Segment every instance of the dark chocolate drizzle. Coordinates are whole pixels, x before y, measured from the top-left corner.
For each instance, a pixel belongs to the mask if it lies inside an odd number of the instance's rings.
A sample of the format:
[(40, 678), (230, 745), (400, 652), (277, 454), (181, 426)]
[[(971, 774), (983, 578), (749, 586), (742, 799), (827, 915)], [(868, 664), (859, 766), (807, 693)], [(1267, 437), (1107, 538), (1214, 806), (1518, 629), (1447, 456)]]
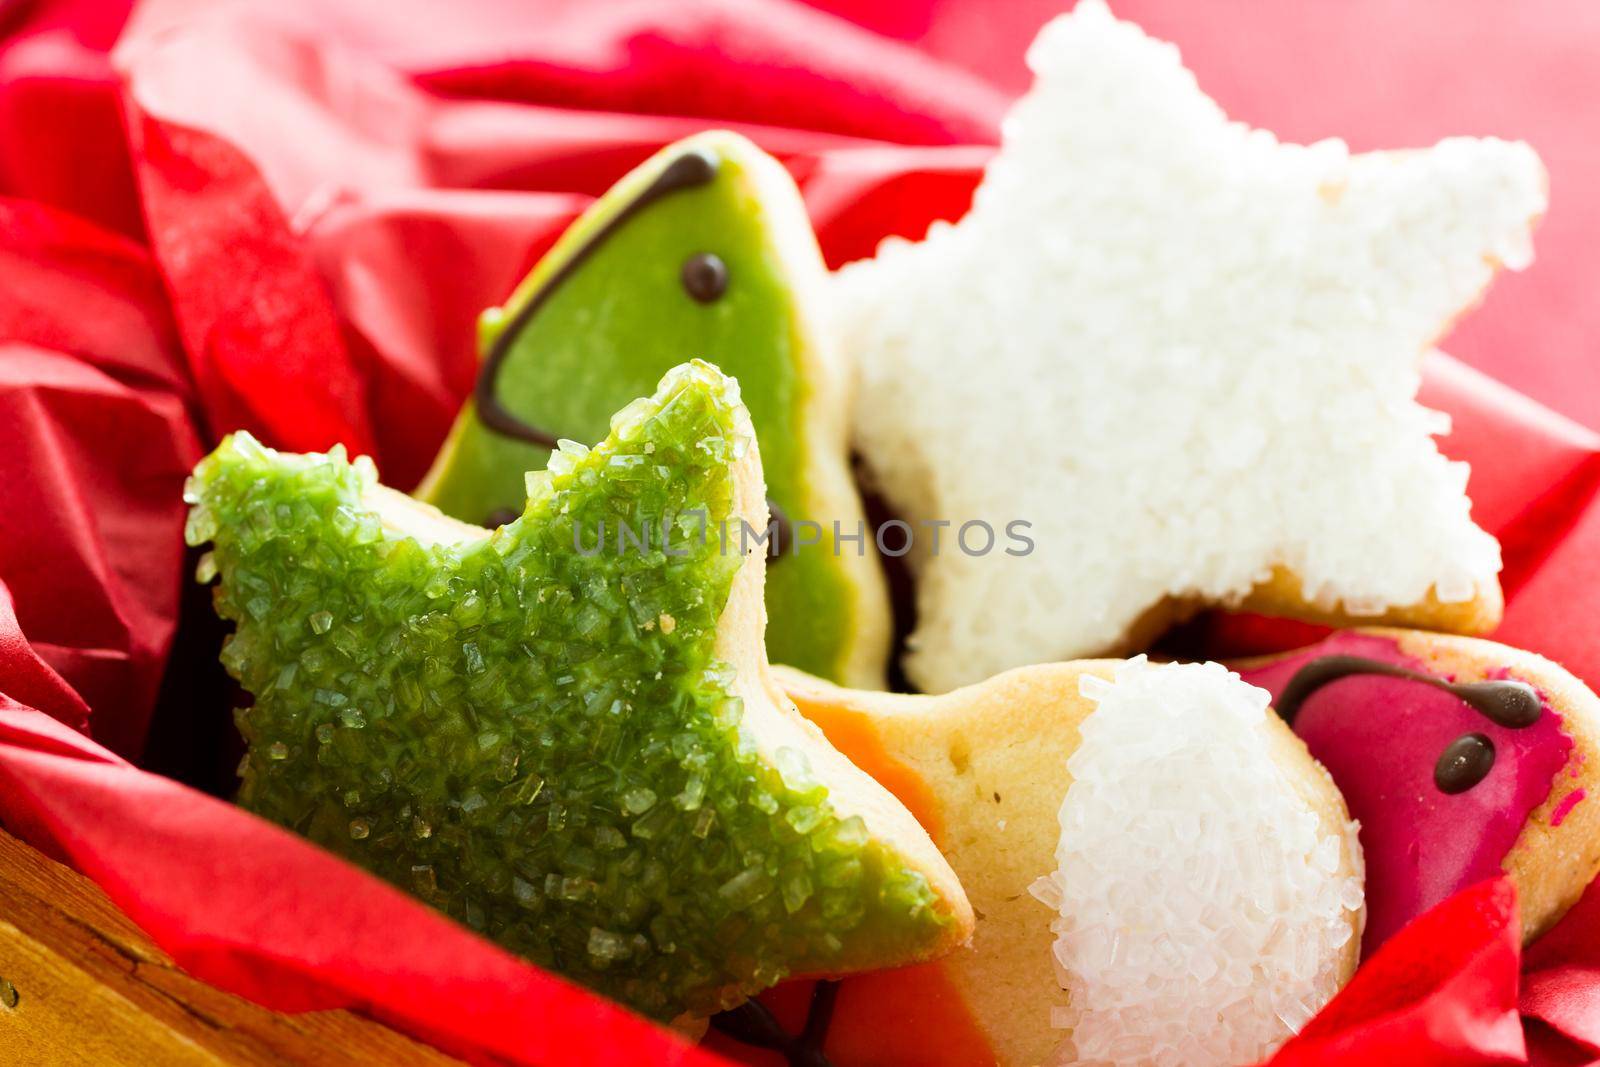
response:
[(680, 272), (680, 280), (684, 290), (699, 303), (712, 303), (726, 291), (728, 280), (728, 270), (723, 260), (713, 253), (703, 252), (689, 257), (684, 263)]
[[(559, 437), (516, 416), (502, 404), (495, 389), (500, 371), (518, 338), (555, 291), (622, 225), (646, 207), (676, 191), (707, 185), (716, 177), (720, 162), (712, 153), (695, 148), (678, 156), (646, 187), (576, 249), (515, 314), (495, 338), (481, 366), (472, 397), (480, 420), (493, 432), (552, 450), (559, 446)], [(720, 297), (728, 285), (728, 270), (721, 258), (711, 253), (699, 253), (685, 262), (680, 277), (687, 293), (698, 302), (709, 303)], [(777, 532), (768, 549), (769, 559), (782, 559), (782, 547), (790, 542), (792, 527), (782, 509), (769, 498), (768, 504)], [(498, 527), (521, 513), (508, 508), (497, 508), (484, 518), (487, 526)]]
[(1458, 737), (1447, 746), (1435, 766), (1434, 783), (1444, 794), (1454, 794), (1467, 791), (1484, 779), (1495, 763), (1495, 748), (1491, 739), (1484, 734), (1473, 732)]
[[(1279, 716), (1291, 727), (1305, 700), (1324, 686), (1350, 675), (1379, 675), (1429, 685), (1456, 696), (1494, 724), (1509, 729), (1521, 729), (1533, 725), (1544, 711), (1537, 691), (1527, 683), (1510, 679), (1458, 682), (1383, 661), (1348, 655), (1329, 655), (1313, 659), (1300, 667), (1274, 703)], [(1487, 735), (1471, 732), (1452, 741), (1435, 765), (1434, 784), (1449, 795), (1466, 791), (1482, 781), (1494, 767), (1495, 749)]]
[(736, 1008), (714, 1015), (709, 1022), (713, 1028), (734, 1040), (753, 1047), (777, 1051), (785, 1057), (789, 1067), (833, 1067), (823, 1051), (838, 991), (838, 982), (822, 980), (815, 984), (803, 1029), (799, 1035), (790, 1035), (766, 1006), (755, 1000), (750, 1000)]
[(492, 431), (550, 449), (556, 448), (559, 440), (556, 436), (517, 417), (501, 404), (495, 389), (501, 368), (519, 336), (556, 290), (620, 227), (643, 209), (676, 191), (706, 185), (717, 177), (718, 159), (704, 150), (690, 150), (677, 157), (646, 187), (585, 241), (552, 275), (517, 312), (497, 336), (485, 358), (475, 385), (474, 400), (480, 420)]
[(785, 548), (792, 544), (793, 528), (786, 514), (776, 502), (769, 497), (767, 501), (769, 512), (769, 522), (772, 532), (767, 551), (769, 560), (781, 559)]

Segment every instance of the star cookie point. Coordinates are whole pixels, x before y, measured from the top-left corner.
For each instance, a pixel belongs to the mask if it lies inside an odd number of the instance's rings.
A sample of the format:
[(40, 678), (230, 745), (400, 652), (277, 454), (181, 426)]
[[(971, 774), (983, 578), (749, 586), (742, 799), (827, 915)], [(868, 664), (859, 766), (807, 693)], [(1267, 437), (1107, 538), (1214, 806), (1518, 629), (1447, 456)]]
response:
[(972, 916), (955, 877), (908, 813), (816, 736), (765, 678), (760, 554), (725, 550), (721, 529), (765, 512), (759, 455), (734, 383), (709, 364), (675, 368), (646, 403), (626, 408), (597, 447), (562, 446), (519, 517), (492, 532), (464, 524), (378, 484), (370, 461), (276, 453), (243, 434), (230, 437), (195, 470), (189, 540), (212, 543), (219, 613), (237, 624), (222, 661), (256, 700), (237, 717), (250, 751), (242, 770), (241, 803), (394, 882), (502, 945), (659, 1019), (718, 1010), (792, 973), (839, 973), (930, 958), (966, 938)]
[(968, 216), (917, 243), (887, 242), (876, 259), (846, 267), (835, 279), (839, 336), (860, 369), (855, 433), (871, 478), (908, 520), (1029, 521), (1038, 550), (1025, 557), (914, 554), (920, 614), (906, 667), (919, 686), (940, 691), (1022, 663), (1124, 650), (1200, 605), (1222, 604), (1317, 618), (1371, 618), (1473, 632), (1498, 619), (1498, 545), (1472, 523), (1462, 467), (1444, 461), (1432, 439), (1440, 420), (1415, 402), (1421, 355), (1480, 295), (1498, 267), (1526, 264), (1530, 226), (1544, 208), (1544, 173), (1527, 145), (1456, 137), (1427, 150), (1352, 155), (1340, 141), (1297, 146), (1228, 120), (1166, 47), (1092, 4), (1047, 26), (1029, 54), (1036, 85), (1015, 107)]

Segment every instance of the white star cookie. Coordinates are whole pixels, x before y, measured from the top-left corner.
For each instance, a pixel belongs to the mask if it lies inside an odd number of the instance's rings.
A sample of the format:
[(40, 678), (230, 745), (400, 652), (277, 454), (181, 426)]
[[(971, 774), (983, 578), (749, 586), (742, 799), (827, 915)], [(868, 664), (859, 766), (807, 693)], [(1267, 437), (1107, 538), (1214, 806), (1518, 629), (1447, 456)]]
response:
[[(1340, 140), (1293, 146), (1229, 120), (1181, 64), (1177, 50), (1114, 18), (1100, 0), (1086, 0), (1044, 29), (1028, 54), (1037, 83), (1012, 111), (969, 215), (915, 243), (887, 241), (875, 259), (845, 268), (835, 280), (837, 332), (860, 370), (855, 432), (873, 480), (914, 528), (919, 620), (905, 665), (917, 685), (940, 692), (1015, 665), (1105, 653), (1145, 640), (1194, 605), (1217, 603), (1315, 619), (1369, 618), (1467, 632), (1492, 628), (1501, 611), (1498, 544), (1470, 521), (1465, 465), (1446, 462), (1431, 439), (1448, 421), (1415, 403), (1421, 354), (1484, 289), (1499, 265), (1519, 269), (1531, 261), (1530, 228), (1546, 204), (1545, 171), (1527, 144), (1456, 137), (1425, 150), (1352, 155)], [(966, 552), (951, 534), (969, 520), (1031, 523), (1032, 553), (1008, 556), (1005, 534), (987, 554), (981, 529), (970, 531)], [(933, 522), (951, 521), (933, 552)]]

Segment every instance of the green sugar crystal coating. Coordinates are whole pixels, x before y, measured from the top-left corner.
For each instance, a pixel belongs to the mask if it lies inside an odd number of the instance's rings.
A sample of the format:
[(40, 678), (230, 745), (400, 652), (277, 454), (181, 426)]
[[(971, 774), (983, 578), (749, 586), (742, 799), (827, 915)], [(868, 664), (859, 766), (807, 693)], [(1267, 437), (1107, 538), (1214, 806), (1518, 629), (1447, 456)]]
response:
[[(514, 415), (557, 436), (589, 442), (602, 437), (611, 411), (649, 389), (671, 365), (692, 357), (709, 360), (739, 380), (759, 438), (769, 494), (791, 520), (816, 521), (818, 541), (769, 567), (766, 596), (769, 612), (768, 646), (772, 659), (842, 683), (881, 687), (881, 662), (867, 674), (851, 674), (850, 663), (863, 626), (861, 599), (883, 593), (855, 588), (856, 583), (880, 580), (859, 555), (865, 548), (835, 544), (832, 523), (839, 520), (846, 535), (860, 534), (862, 517), (853, 500), (848, 513), (836, 513), (818, 496), (807, 407), (811, 399), (815, 337), (803, 302), (826, 276), (817, 249), (778, 237), (785, 226), (809, 227), (793, 186), (759, 190), (755, 170), (772, 164), (755, 146), (730, 134), (706, 134), (665, 151), (609, 191), (549, 252), (503, 307), (486, 311), (480, 326), (480, 344), (486, 352), (522, 308), (541, 294), (545, 301), (518, 335), (498, 379), (497, 394)], [(480, 524), (495, 510), (521, 505), (523, 471), (543, 465), (550, 452), (540, 446), (496, 433), (482, 423), (469, 399), (419, 496), (459, 519)], [(714, 180), (655, 199), (613, 231), (600, 234), (670, 162), (692, 146), (718, 160)], [(713, 252), (728, 266), (727, 291), (705, 303), (686, 293), (679, 274), (687, 258)], [(569, 275), (555, 279), (580, 250), (587, 252)]]
[[(276, 453), (240, 432), (199, 464), (188, 487), (190, 544), (214, 543), (205, 569), (220, 574), (216, 610), (237, 625), (221, 659), (255, 701), (236, 718), (248, 745), (240, 802), (394, 882), (500, 944), (657, 1018), (714, 1010), (796, 973), (839, 971), (914, 955), (937, 940), (946, 922), (927, 880), (853, 815), (842, 819), (796, 749), (767, 758), (755, 747), (731, 668), (714, 656), (718, 624), (740, 557), (721, 551), (714, 531), (733, 509), (734, 462), (750, 444), (739, 433), (737, 384), (699, 362), (671, 370), (654, 395), (618, 413), (602, 445), (556, 452), (545, 475), (531, 477), (525, 514), (492, 534), (465, 543), (425, 545), (387, 529), (369, 502), (377, 474), (367, 458)], [(657, 535), (647, 551), (579, 553), (573, 529), (590, 552), (598, 524), (660, 527), (664, 516), (677, 528), (666, 555)], [(699, 540), (700, 509), (713, 534)]]

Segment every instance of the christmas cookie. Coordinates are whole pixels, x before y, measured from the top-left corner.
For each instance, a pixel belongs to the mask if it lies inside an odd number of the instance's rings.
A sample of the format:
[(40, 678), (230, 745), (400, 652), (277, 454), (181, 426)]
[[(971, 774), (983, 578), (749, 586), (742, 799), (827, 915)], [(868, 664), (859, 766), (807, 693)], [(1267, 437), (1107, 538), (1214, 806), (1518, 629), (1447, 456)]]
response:
[[(724, 550), (720, 528), (765, 519), (761, 461), (734, 381), (698, 362), (671, 371), (653, 395), (622, 410), (594, 450), (566, 443), (529, 482), (523, 514), (491, 533), (379, 485), (369, 459), (276, 453), (237, 433), (199, 464), (188, 489), (190, 543), (212, 542), (202, 577), (220, 574), (215, 606), (237, 626), (221, 658), (255, 701), (237, 717), (248, 744), (240, 802), (388, 879), (505, 946), (659, 1019), (720, 1009), (791, 974), (836, 974), (933, 958), (968, 938), (972, 913), (949, 867), (909, 813), (802, 720), (770, 679), (763, 647), (762, 553)], [(639, 547), (603, 543), (597, 531), (626, 525)]]
[(666, 369), (688, 358), (704, 358), (738, 379), (759, 438), (780, 548), (770, 568), (766, 594), (771, 618), (767, 641), (773, 659), (850, 685), (881, 686), (888, 652), (889, 618), (885, 586), (849, 470), (846, 439), (849, 377), (818, 318), (827, 276), (798, 191), (780, 164), (735, 133), (711, 132), (672, 145), (632, 172), (574, 223), (501, 308), (486, 312), (480, 325), (484, 359), (478, 385), (417, 495), (463, 521), (492, 525), (521, 511), (524, 471), (540, 469), (559, 438), (599, 441), (614, 410), (650, 390)]
[[(777, 675), (798, 706), (846, 754), (889, 786), (922, 820), (959, 875), (978, 916), (973, 942), (936, 963), (853, 978), (826, 992), (830, 1025), (820, 1045), (834, 1065), (1032, 1065), (1048, 1062), (1253, 1062), (1269, 1053), (1334, 994), (1354, 969), (1362, 913), (1361, 858), (1353, 827), (1332, 781), (1267, 706), (1268, 696), (1214, 664), (1155, 666), (1141, 660), (1065, 663), (1020, 669), (938, 697), (853, 692), (783, 669)], [(713, 1025), (758, 1037), (755, 1005)]]
[[(1546, 205), (1545, 172), (1527, 144), (1456, 137), (1424, 150), (1353, 155), (1339, 140), (1294, 146), (1230, 120), (1199, 89), (1174, 49), (1113, 18), (1101, 0), (1086, 0), (1045, 28), (1028, 53), (1036, 84), (1015, 107), (968, 216), (919, 242), (887, 241), (875, 259), (845, 268), (834, 281), (836, 330), (859, 375), (854, 433), (872, 479), (920, 536), (910, 558), (920, 588), (906, 671), (923, 690), (942, 691), (1017, 665), (1133, 648), (1198, 604), (1225, 604), (1316, 620), (1372, 619), (1461, 632), (1486, 631), (1501, 614), (1498, 544), (1470, 518), (1465, 466), (1445, 461), (1431, 439), (1447, 421), (1416, 404), (1420, 357), (1481, 294), (1498, 268), (1528, 264), (1530, 227)], [(981, 530), (957, 547), (948, 534), (970, 522), (996, 529), (1023, 521), (1033, 551), (985, 551)], [(935, 525), (948, 525), (942, 552), (931, 547)]]
[(1530, 941), (1549, 927), (1576, 901), (1600, 866), (1600, 699), (1554, 662), (1489, 641), (1401, 630), (1372, 629), (1337, 633), (1308, 649), (1236, 665), (1244, 679), (1273, 693), (1275, 707), (1333, 776), (1358, 823), (1367, 861), (1368, 920), (1363, 949), (1368, 955), (1406, 922), (1467, 886), (1506, 871), (1517, 885), (1524, 935)]

